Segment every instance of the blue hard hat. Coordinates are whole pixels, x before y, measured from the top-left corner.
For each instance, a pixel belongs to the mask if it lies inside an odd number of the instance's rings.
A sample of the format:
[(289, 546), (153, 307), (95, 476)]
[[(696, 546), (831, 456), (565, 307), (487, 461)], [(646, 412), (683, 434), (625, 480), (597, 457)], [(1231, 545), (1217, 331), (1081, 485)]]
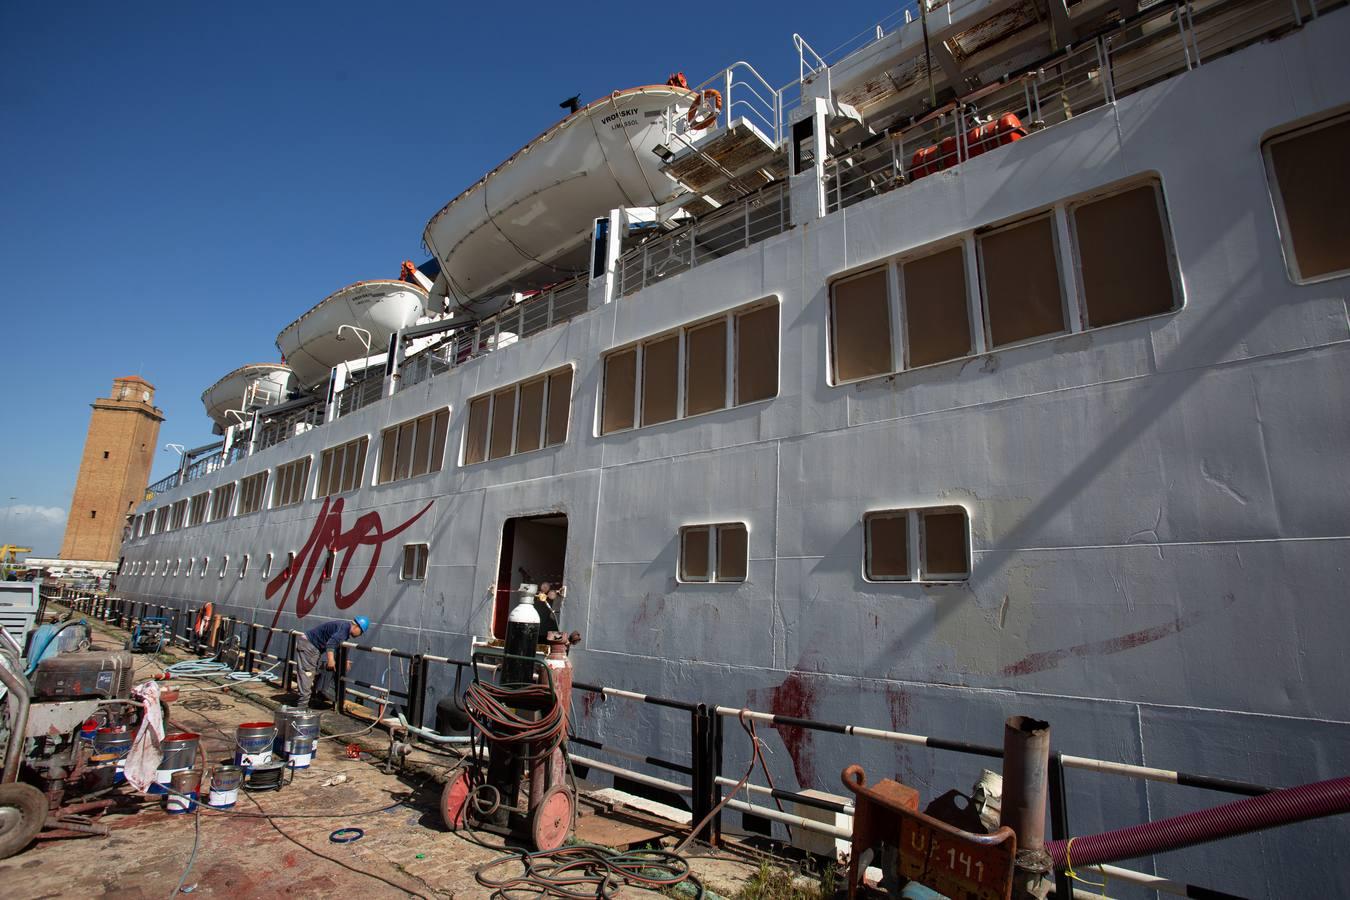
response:
[(369, 618), (363, 615), (359, 615), (354, 617), (353, 621), (361, 630), (364, 633), (368, 631), (370, 626), (370, 622)]

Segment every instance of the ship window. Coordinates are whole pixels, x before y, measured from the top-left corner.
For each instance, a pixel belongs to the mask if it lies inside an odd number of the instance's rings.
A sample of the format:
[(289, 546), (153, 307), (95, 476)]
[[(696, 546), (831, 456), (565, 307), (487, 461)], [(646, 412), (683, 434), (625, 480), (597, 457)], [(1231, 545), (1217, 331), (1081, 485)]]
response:
[(248, 554), (244, 554), (241, 559), (238, 574), (238, 579), (243, 579), (247, 573), (250, 558)]
[(320, 458), (320, 467), (317, 485), (318, 496), (329, 496), (354, 490), (361, 486), (369, 439), (364, 436), (357, 439), (323, 451)]
[(964, 247), (959, 245), (919, 258), (904, 262), (901, 271), (908, 368), (948, 361), (969, 355), (972, 350)]
[(403, 559), (401, 576), (402, 580), (424, 580), (426, 576), (428, 560), (429, 546), (424, 543), (403, 545)]
[(527, 452), (541, 448), (544, 404), (546, 383), (543, 378), (521, 384), (519, 395), (519, 407), (516, 440), (516, 453)]
[(289, 578), (295, 577), (297, 573), (294, 571), (294, 567), (296, 555), (294, 552), (288, 552), (286, 556), (286, 563), (284, 568), (282, 574)]
[(269, 553), (265, 556), (263, 565), (260, 571), (260, 578), (265, 581), (269, 576), (273, 561), (273, 553)]
[(892, 372), (894, 366), (891, 338), (890, 308), (887, 285), (887, 269), (882, 267), (834, 283), (831, 288), (832, 304), (832, 349), (835, 382), (845, 382)]
[(190, 508), (188, 526), (195, 526), (204, 523), (208, 507), (209, 492), (203, 492), (192, 497), (190, 501)]
[(904, 581), (945, 582), (966, 580), (970, 573), (969, 530), (968, 514), (964, 508), (952, 506), (889, 510), (868, 513), (864, 518), (865, 562), (864, 574), (868, 581)]
[(334, 569), (335, 553), (330, 549), (327, 553), (321, 573), (321, 580), (326, 581), (331, 580)]
[(992, 347), (998, 347), (1043, 336), (1061, 333), (1067, 329), (1055, 244), (1053, 215), (1046, 214), (1015, 225), (986, 233), (978, 238), (989, 339)]
[(573, 376), (571, 366), (556, 371), (548, 376), (548, 388), (546, 418), (546, 446), (556, 446), (564, 443), (567, 436), (570, 414), (571, 391)]
[(727, 354), (726, 350), (727, 326), (725, 319), (719, 319), (713, 322), (687, 329), (685, 361), (686, 393), (686, 414), (691, 415), (723, 409), (726, 405)]
[(184, 527), (187, 519), (188, 505), (188, 500), (184, 499), (176, 502), (173, 506), (173, 516), (172, 529), (176, 530)]
[(473, 464), (481, 462), (486, 459), (490, 397), (484, 396), (470, 402), (465, 451), (465, 464)]
[(745, 523), (724, 523), (709, 525), (687, 526), (680, 530), (680, 580), (688, 582), (745, 582), (748, 565), (748, 533)]
[(738, 314), (735, 321), (736, 351), (735, 403), (739, 405), (774, 398), (778, 392), (779, 315), (777, 303)]
[(204, 556), (201, 560), (201, 565), (198, 574), (198, 578), (203, 578), (206, 576), (209, 565), (209, 557)]
[(443, 463), (445, 439), (449, 418), (449, 409), (442, 409), (385, 429), (382, 433), (378, 483), (387, 483), (440, 471)]
[(921, 530), (921, 579), (927, 581), (956, 581), (968, 578), (970, 570), (967, 513), (962, 507), (925, 509), (920, 514)]
[(216, 521), (227, 518), (231, 512), (236, 486), (233, 481), (215, 489), (212, 493), (210, 521)]
[(642, 378), (641, 425), (648, 425), (673, 420), (678, 415), (679, 334), (676, 333), (644, 344), (642, 352)]
[(182, 560), (181, 558), (176, 558), (174, 563), (173, 570), (173, 574), (176, 578), (181, 568)]
[(279, 508), (297, 504), (304, 498), (310, 466), (310, 457), (306, 456), (292, 462), (277, 467), (273, 485), (272, 508)]
[(631, 348), (609, 354), (605, 359), (601, 433), (606, 434), (635, 427), (634, 409), (637, 349)]
[(393, 480), (402, 480), (408, 478), (411, 468), (415, 429), (415, 422), (407, 422), (397, 428), (396, 445)]
[(565, 442), (570, 407), (571, 367), (564, 367), (542, 376), (505, 387), (470, 400), (464, 462), (468, 465), (521, 453), (530, 452)]
[(260, 510), (264, 504), (268, 475), (268, 471), (263, 471), (242, 480), (240, 484), (240, 497), (238, 515), (246, 515)]
[(1268, 172), (1287, 265), (1294, 280), (1302, 282), (1340, 275), (1350, 271), (1350, 168), (1335, 160), (1343, 160), (1350, 137), (1350, 114), (1321, 123), (1266, 141), (1264, 148)]
[(1076, 206), (1072, 210), (1084, 304), (1086, 327), (1098, 327), (1168, 312), (1177, 307), (1170, 248), (1164, 220), (1161, 192), (1157, 184), (1146, 184)]
[(227, 571), (229, 559), (228, 555), (222, 556), (222, 558), (218, 574), (218, 578), (223, 579)]
[(515, 408), (515, 386), (495, 392), (492, 396), (492, 421), (489, 439), (489, 459), (497, 459), (510, 455), (513, 437)]

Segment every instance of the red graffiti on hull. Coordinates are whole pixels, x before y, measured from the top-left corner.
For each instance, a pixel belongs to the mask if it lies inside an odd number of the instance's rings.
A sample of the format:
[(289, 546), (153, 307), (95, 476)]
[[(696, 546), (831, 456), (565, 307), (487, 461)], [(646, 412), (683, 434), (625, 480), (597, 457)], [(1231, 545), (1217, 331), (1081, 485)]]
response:
[[(296, 617), (303, 618), (311, 611), (317, 602), (325, 581), (322, 576), (324, 551), (336, 558), (341, 553), (341, 561), (336, 567), (334, 584), (335, 600), (338, 609), (345, 609), (356, 603), (367, 589), (376, 570), (382, 546), (408, 528), (430, 509), (432, 501), (404, 522), (391, 530), (385, 532), (379, 512), (371, 511), (358, 517), (352, 527), (344, 532), (342, 528), (343, 498), (325, 498), (309, 537), (292, 562), (267, 584), (264, 597), (269, 600), (284, 588), (273, 619), (274, 628), (294, 588), (299, 585), (296, 597)], [(360, 582), (350, 591), (344, 589), (346, 575), (354, 552), (364, 545), (372, 548), (371, 556)]]

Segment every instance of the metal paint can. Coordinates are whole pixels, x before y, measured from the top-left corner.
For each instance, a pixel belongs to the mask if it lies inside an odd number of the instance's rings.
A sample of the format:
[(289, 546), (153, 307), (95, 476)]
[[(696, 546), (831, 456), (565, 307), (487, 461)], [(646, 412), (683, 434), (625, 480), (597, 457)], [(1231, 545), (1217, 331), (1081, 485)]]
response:
[(282, 707), (275, 715), (278, 734), (278, 741), (291, 767), (296, 768), (304, 768), (309, 766), (317, 746), (320, 730), (320, 713), (315, 710), (296, 707)]
[(133, 742), (134, 736), (128, 726), (115, 726), (98, 729), (93, 745), (97, 754), (114, 754), (116, 759), (114, 783), (120, 783), (125, 781), (125, 765), (126, 757), (129, 753)]
[(273, 746), (277, 733), (277, 726), (271, 722), (251, 722), (238, 725), (236, 733), (235, 763), (246, 769), (272, 761)]
[(196, 809), (198, 794), (200, 787), (200, 773), (195, 770), (190, 769), (176, 772), (170, 778), (170, 792), (166, 798), (166, 812), (173, 814), (180, 814), (192, 812)]
[(155, 779), (156, 784), (151, 786), (151, 793), (166, 793), (166, 787), (170, 785), (174, 775), (192, 767), (194, 763), (198, 747), (199, 735), (195, 733), (181, 732), (167, 735), (161, 742), (161, 750), (162, 758)]
[(210, 786), (208, 804), (213, 807), (220, 808), (230, 808), (236, 803), (239, 788), (244, 776), (244, 769), (235, 765), (220, 765), (213, 769)]
[(100, 753), (92, 756), (84, 771), (87, 790), (92, 793), (106, 789), (116, 783), (119, 772), (118, 765), (119, 759), (115, 753)]

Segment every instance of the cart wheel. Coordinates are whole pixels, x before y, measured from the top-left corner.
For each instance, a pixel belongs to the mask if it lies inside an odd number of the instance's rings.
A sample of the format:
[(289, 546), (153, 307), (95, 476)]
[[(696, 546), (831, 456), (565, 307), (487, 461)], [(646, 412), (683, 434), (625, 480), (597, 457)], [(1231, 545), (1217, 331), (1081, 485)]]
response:
[(537, 851), (550, 851), (562, 847), (571, 831), (573, 816), (573, 795), (565, 785), (557, 784), (548, 790), (539, 804), (532, 812), (530, 825), (531, 837)]
[(25, 848), (39, 831), (46, 820), (48, 811), (48, 801), (44, 794), (28, 784), (16, 782), (0, 786), (0, 859), (8, 858)]
[(463, 767), (446, 783), (441, 796), (440, 809), (447, 828), (453, 832), (465, 827), (474, 780), (471, 770)]

